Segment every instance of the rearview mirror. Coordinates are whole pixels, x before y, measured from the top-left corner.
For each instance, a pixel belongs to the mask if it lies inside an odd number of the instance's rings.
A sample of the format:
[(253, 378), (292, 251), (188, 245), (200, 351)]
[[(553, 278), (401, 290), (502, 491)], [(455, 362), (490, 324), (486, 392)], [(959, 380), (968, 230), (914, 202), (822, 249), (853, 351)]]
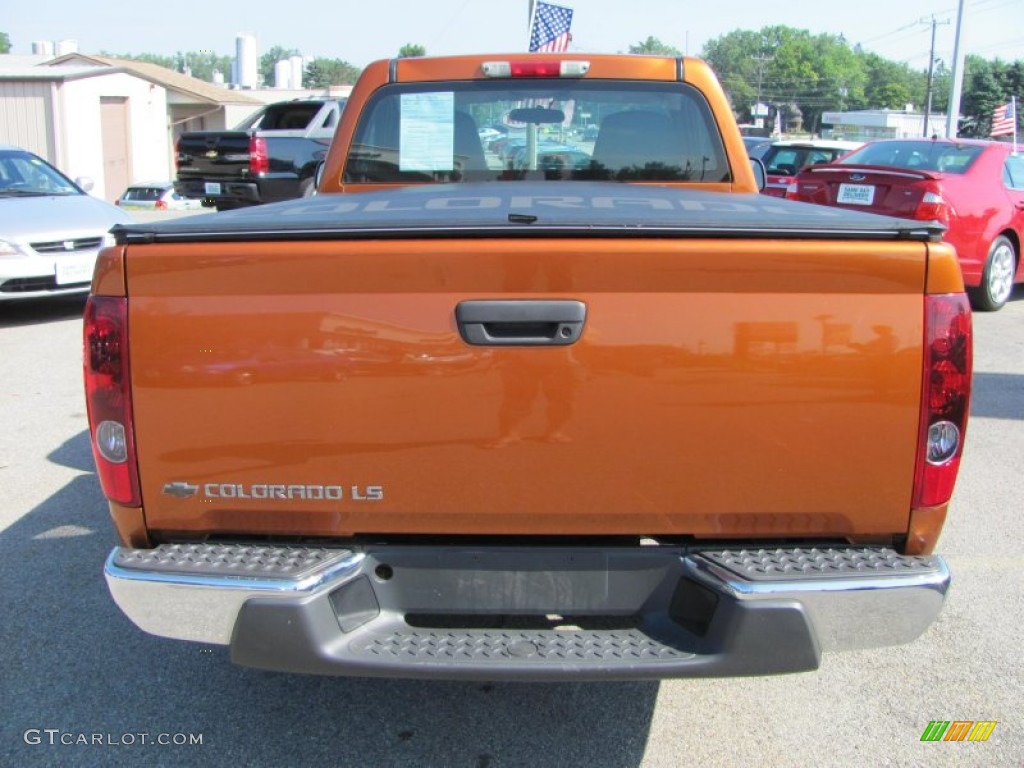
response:
[(565, 115), (563, 110), (538, 107), (530, 108), (519, 108), (511, 110), (508, 116), (508, 121), (534, 124), (559, 124), (565, 122)]

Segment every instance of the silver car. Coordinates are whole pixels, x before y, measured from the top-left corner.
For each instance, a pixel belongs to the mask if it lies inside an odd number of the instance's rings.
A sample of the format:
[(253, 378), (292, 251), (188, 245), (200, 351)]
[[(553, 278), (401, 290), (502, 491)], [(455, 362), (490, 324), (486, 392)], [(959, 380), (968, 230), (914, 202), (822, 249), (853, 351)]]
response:
[(83, 178), (73, 182), (41, 158), (20, 148), (0, 144), (0, 300), (27, 299), (89, 291), (96, 258), (101, 247), (114, 243), (108, 232), (116, 224), (134, 222), (130, 216), (110, 204), (85, 194), (92, 182)]
[(122, 209), (157, 210), (203, 210), (202, 200), (183, 197), (176, 192), (171, 181), (159, 181), (137, 183), (129, 186), (114, 204)]

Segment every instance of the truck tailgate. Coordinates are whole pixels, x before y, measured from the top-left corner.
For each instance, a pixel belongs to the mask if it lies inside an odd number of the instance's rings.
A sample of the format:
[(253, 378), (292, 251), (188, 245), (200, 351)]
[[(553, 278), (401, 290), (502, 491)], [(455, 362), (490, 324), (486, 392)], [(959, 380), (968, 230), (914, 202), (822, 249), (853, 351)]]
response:
[[(430, 239), (271, 242), (163, 243), (130, 246), (128, 260), (132, 382), (143, 499), (148, 526), (157, 530), (310, 535), (373, 533), (546, 534), (688, 534), (711, 537), (882, 534), (906, 531), (919, 418), (923, 294), (926, 242), (851, 242), (798, 239)], [(460, 337), (455, 310), (463, 302), (495, 299), (579, 301), (587, 315), (579, 340), (566, 346), (471, 346)]]
[(184, 181), (195, 178), (224, 179), (238, 179), (248, 172), (250, 161), (250, 134), (243, 131), (209, 131), (184, 133), (177, 142), (177, 171), (179, 180)]

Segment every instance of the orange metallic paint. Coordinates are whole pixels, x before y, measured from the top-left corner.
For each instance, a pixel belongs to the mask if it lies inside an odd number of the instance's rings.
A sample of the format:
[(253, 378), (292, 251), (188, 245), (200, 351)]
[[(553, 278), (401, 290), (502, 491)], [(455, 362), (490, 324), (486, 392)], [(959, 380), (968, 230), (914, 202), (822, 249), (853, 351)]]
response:
[(121, 246), (113, 246), (102, 249), (97, 258), (91, 290), (94, 295), (107, 296), (126, 296), (126, 285), (124, 269), (124, 254), (125, 248)]
[[(673, 81), (677, 79), (677, 60), (672, 57), (593, 54), (538, 54), (518, 53), (444, 57), (412, 57), (394, 61), (398, 82), (422, 82), (485, 79), (481, 66), (485, 61), (581, 60), (590, 62), (590, 68), (584, 79), (648, 80)], [(733, 175), (732, 184), (711, 184), (665, 183), (661, 186), (696, 187), (708, 191), (757, 192), (754, 176), (728, 101), (716, 77), (704, 61), (685, 57), (683, 67), (684, 81), (697, 87), (707, 98), (715, 120), (722, 133)], [(327, 158), (319, 189), (319, 193), (372, 191), (400, 185), (372, 184), (343, 184), (341, 180), (345, 161), (362, 107), (376, 90), (389, 82), (390, 61), (376, 61), (366, 68), (351, 93)]]
[[(136, 430), (147, 522), (154, 531), (344, 535), (360, 533), (533, 534), (689, 534), (708, 537), (851, 536), (903, 535), (907, 530), (919, 411), (925, 243), (698, 240), (460, 240), (219, 243), (132, 246), (128, 262)], [(458, 335), (453, 312), (460, 300), (489, 298), (578, 299), (589, 308), (584, 337), (572, 347), (503, 349), (467, 346)], [(342, 501), (176, 497), (161, 493), (164, 484), (183, 481), (235, 494), (235, 485), (339, 486)], [(385, 488), (383, 501), (360, 500), (373, 485)]]
[[(145, 510), (110, 507), (123, 542), (145, 545), (145, 519), (162, 534), (238, 533), (331, 536), (365, 532), (491, 534), (684, 534), (721, 538), (828, 536), (868, 542), (909, 532), (908, 553), (931, 551), (946, 508), (908, 511), (920, 392), (921, 294), (963, 290), (956, 256), (945, 244), (736, 241), (449, 241), (134, 245), (129, 262), (134, 393)], [(461, 299), (510, 298), (578, 298), (589, 307), (582, 341), (570, 348), (504, 349), (469, 347), (459, 338), (452, 313)], [(370, 191), (394, 185), (340, 184), (344, 162), (363, 103), (396, 72), (399, 82), (482, 78), (482, 61), (552, 59), (548, 53), (377, 61), (366, 68), (349, 99), (325, 165), (320, 192)], [(686, 58), (683, 78), (706, 94), (732, 163), (733, 184), (699, 185), (704, 190), (755, 192), (753, 176), (725, 95), (707, 64)], [(161, 493), (164, 484), (179, 481), (226, 489), (264, 484), (337, 485), (346, 496), (341, 502), (176, 498)], [(563, 54), (559, 58), (590, 61), (589, 78), (675, 80), (678, 62), (664, 57)], [(121, 248), (102, 254), (93, 291), (116, 296), (126, 292)], [(384, 486), (384, 500), (365, 501), (370, 486)]]
[(911, 511), (910, 522), (904, 553), (910, 555), (931, 555), (936, 545), (947, 515), (948, 504), (932, 507), (915, 508)]
[(964, 289), (962, 274), (955, 249), (947, 243), (931, 243), (928, 247), (929, 251), (927, 280), (925, 292), (929, 294), (962, 293)]
[(138, 507), (126, 507), (112, 502), (108, 502), (110, 512), (118, 538), (122, 546), (140, 548), (152, 546), (150, 540), (143, 509)]

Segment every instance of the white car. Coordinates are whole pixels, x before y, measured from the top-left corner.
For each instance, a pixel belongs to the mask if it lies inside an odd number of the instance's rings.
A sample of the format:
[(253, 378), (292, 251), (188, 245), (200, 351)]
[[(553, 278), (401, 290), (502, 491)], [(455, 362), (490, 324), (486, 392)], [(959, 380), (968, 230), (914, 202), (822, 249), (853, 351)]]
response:
[(492, 128), (483, 128), (478, 131), (481, 141), (485, 147), (488, 143), (504, 136), (504, 134), (497, 130)]
[(187, 198), (176, 193), (172, 181), (160, 181), (131, 184), (114, 204), (123, 209), (152, 210), (203, 210), (202, 201), (198, 199)]
[(760, 157), (766, 169), (767, 183), (761, 194), (777, 197), (785, 197), (787, 188), (792, 184), (797, 174), (804, 168), (819, 164), (829, 164), (844, 155), (862, 146), (864, 142), (824, 139), (775, 141)]
[(132, 224), (134, 219), (115, 207), (86, 193), (92, 180), (82, 179), (73, 182), (41, 158), (18, 147), (0, 145), (0, 301), (35, 298), (89, 291), (96, 258), (101, 247), (114, 242), (109, 232), (115, 224)]

